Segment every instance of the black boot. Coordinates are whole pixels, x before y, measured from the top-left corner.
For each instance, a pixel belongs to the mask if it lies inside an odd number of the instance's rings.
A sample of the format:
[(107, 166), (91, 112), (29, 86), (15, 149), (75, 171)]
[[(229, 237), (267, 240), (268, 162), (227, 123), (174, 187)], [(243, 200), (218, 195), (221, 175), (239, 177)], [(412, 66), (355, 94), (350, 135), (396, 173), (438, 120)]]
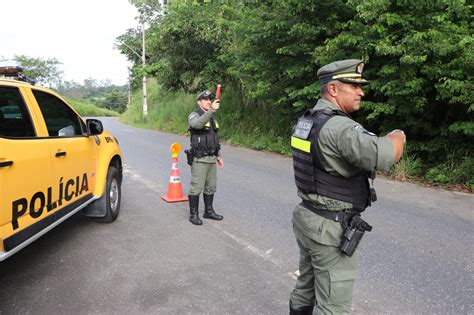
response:
[(304, 306), (296, 308), (293, 308), (291, 300), (290, 299), (289, 308), (289, 314), (292, 315), (312, 315), (313, 313), (314, 306)]
[(218, 220), (222, 220), (224, 216), (216, 214), (213, 208), (212, 203), (213, 205), (213, 200), (214, 194), (203, 194), (204, 198), (205, 207), (205, 211), (203, 217), (209, 219)]
[(190, 208), (190, 218), (189, 220), (192, 224), (197, 225), (202, 225), (202, 222), (198, 215), (199, 199), (199, 195), (188, 195)]

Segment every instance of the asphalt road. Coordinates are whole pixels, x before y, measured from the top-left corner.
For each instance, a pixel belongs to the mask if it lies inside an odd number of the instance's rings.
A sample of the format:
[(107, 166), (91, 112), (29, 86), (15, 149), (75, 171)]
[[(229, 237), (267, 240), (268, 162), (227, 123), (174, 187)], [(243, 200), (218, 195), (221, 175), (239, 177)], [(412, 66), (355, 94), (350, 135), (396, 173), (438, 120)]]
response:
[[(225, 168), (218, 171), (218, 191), (215, 197), (215, 210), (225, 216), (221, 222), (205, 220), (201, 227), (189, 224), (187, 203), (167, 204), (159, 197), (166, 194), (171, 164), (170, 144), (177, 142), (188, 148), (189, 139), (182, 136), (134, 128), (120, 124), (115, 118), (101, 118), (105, 125), (119, 140), (125, 156), (125, 172), (121, 213), (117, 221), (111, 224), (100, 224), (78, 215), (73, 217), (26, 248), (0, 264), (0, 314), (7, 314), (96, 314), (112, 313), (125, 314), (287, 314), (289, 294), (295, 282), (293, 276), (298, 264), (298, 252), (291, 226), (291, 213), (298, 200), (293, 180), (291, 158), (223, 145)], [(375, 184), (380, 201), (366, 211), (365, 218), (375, 229), (366, 234), (359, 252), (359, 273), (353, 300), (353, 314), (472, 314), (474, 310), (473, 287), (474, 199), (472, 195), (422, 187), (378, 178)], [(189, 188), (190, 171), (182, 154), (179, 164), (184, 192)]]

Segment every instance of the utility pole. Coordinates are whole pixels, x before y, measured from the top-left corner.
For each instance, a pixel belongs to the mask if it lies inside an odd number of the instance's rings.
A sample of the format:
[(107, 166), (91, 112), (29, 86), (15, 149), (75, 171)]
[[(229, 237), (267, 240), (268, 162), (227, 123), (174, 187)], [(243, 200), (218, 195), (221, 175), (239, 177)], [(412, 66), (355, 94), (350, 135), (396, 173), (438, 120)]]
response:
[(147, 98), (147, 77), (145, 71), (146, 64), (145, 49), (145, 22), (143, 21), (141, 26), (142, 30), (142, 62), (144, 74), (143, 77), (143, 116), (146, 117), (148, 113)]
[(127, 80), (128, 84), (128, 98), (127, 109), (130, 106), (131, 102), (131, 80), (130, 67), (126, 68), (128, 69), (128, 76)]
[[(147, 95), (146, 93), (147, 89), (146, 84), (147, 80), (146, 79), (146, 75), (144, 75), (143, 82), (143, 116), (145, 117), (147, 114)], [(141, 55), (130, 46), (124, 42), (120, 42), (119, 45), (123, 45), (129, 49), (137, 56), (142, 59), (142, 63), (144, 68), (146, 64), (145, 61), (145, 53), (143, 49), (142, 55)], [(131, 89), (130, 72), (130, 68), (128, 68), (129, 73), (128, 84), (129, 88), (128, 103), (127, 108), (131, 103)], [(142, 45), (144, 50), (145, 45), (144, 38), (144, 30), (143, 33), (143, 41)], [(139, 26), (138, 30), (141, 30), (141, 27)]]

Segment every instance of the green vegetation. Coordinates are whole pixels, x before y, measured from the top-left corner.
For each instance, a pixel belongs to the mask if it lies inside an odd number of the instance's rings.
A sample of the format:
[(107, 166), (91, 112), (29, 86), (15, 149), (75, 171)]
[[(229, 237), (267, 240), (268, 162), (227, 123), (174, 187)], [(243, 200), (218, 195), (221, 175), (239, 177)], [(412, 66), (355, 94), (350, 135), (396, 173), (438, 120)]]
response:
[[(146, 34), (147, 68), (142, 68), (140, 59), (126, 47), (141, 51), (141, 32), (131, 30), (119, 37), (119, 48), (135, 65), (132, 70), (135, 89), (139, 88), (142, 76), (155, 77), (161, 85), (160, 89), (155, 85), (148, 90), (158, 89), (160, 108), (154, 109), (150, 106), (148, 121), (156, 128), (173, 131), (180, 121), (185, 119), (187, 108), (180, 107), (187, 99), (194, 106), (193, 96), (200, 90), (221, 84), (225, 87), (219, 119), (223, 124), (222, 135), (229, 142), (283, 153), (288, 152), (288, 139), (291, 127), (304, 110), (313, 106), (319, 95), (319, 84), (315, 75), (318, 68), (331, 61), (349, 58), (364, 59), (367, 63), (365, 75), (372, 83), (367, 86), (362, 109), (354, 117), (374, 133), (383, 134), (395, 128), (404, 129), (408, 139), (407, 151), (403, 160), (391, 173), (398, 178), (421, 177), (430, 182), (445, 184), (461, 184), (470, 189), (474, 188), (473, 177), (474, 159), (473, 155), (474, 123), (472, 119), (474, 92), (474, 45), (472, 15), (473, 5), (464, 0), (446, 0), (417, 2), (385, 0), (318, 1), (306, 0), (252, 1), (200, 1), (174, 0), (162, 15), (156, 14), (160, 8), (152, 5), (153, 1), (139, 0), (132, 2), (139, 8), (140, 18), (149, 24)], [(135, 114), (139, 118), (140, 112), (138, 108)]]
[(187, 133), (187, 115), (194, 109), (194, 97), (182, 92), (169, 92), (160, 88), (155, 80), (151, 79), (148, 83), (149, 90), (148, 97), (148, 115), (146, 119), (143, 118), (142, 109), (142, 103), (143, 97), (140, 89), (132, 95), (131, 105), (122, 116), (121, 119), (126, 123), (141, 127), (146, 127), (174, 133), (183, 134)]
[(89, 102), (81, 100), (68, 100), (68, 102), (81, 116), (85, 117), (89, 117), (112, 116), (120, 116), (117, 112), (110, 110), (102, 108), (97, 107), (93, 104)]
[(81, 100), (91, 103), (100, 108), (111, 110), (121, 113), (125, 111), (128, 100), (128, 86), (118, 86), (112, 85), (110, 81), (100, 82), (90, 78), (83, 81), (83, 84), (68, 81), (60, 83), (57, 87), (58, 92), (62, 95), (70, 99)]
[(426, 174), (426, 179), (431, 183), (439, 183), (452, 185), (461, 183), (467, 185), (465, 186), (474, 192), (474, 160), (471, 156), (457, 157), (459, 156), (452, 157), (448, 161), (436, 166), (429, 169)]
[(422, 173), (422, 162), (418, 157), (414, 156), (409, 156), (405, 151), (403, 155), (401, 160), (395, 165), (394, 165), (390, 171), (390, 175), (396, 179), (400, 180), (404, 180), (413, 179), (419, 177)]
[(24, 70), (24, 75), (28, 78), (34, 81), (38, 84), (45, 86), (52, 87), (56, 86), (61, 80), (63, 72), (58, 69), (60, 63), (57, 59), (53, 58), (48, 59), (36, 58), (31, 57), (24, 55), (15, 55), (14, 59)]

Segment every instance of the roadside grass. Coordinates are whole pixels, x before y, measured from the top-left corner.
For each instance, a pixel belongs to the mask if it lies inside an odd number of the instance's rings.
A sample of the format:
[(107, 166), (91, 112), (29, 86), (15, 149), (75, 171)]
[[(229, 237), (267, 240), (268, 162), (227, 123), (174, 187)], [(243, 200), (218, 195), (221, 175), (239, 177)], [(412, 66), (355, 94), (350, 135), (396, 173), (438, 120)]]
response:
[(146, 118), (143, 117), (143, 108), (141, 91), (133, 92), (131, 103), (125, 112), (121, 117), (122, 122), (141, 128), (146, 128), (157, 129), (163, 131), (180, 134), (186, 134), (188, 129), (187, 117), (194, 108), (195, 101), (194, 97), (183, 92), (169, 92), (162, 90), (154, 79), (148, 80), (148, 97), (147, 101), (148, 109), (148, 114)]
[(459, 186), (459, 183), (463, 183), (466, 188), (472, 192), (474, 191), (474, 157), (468, 154), (464, 156), (452, 155), (447, 162), (430, 168), (427, 171), (425, 176), (428, 182), (433, 183), (439, 183), (452, 186)]
[(470, 156), (466, 156), (460, 159), (461, 161), (452, 159), (448, 162), (438, 165), (429, 167), (423, 164), (422, 160), (414, 155), (410, 155), (405, 152), (400, 161), (391, 168), (387, 175), (394, 180), (413, 182), (424, 186), (437, 187), (450, 190), (460, 191), (468, 193), (474, 192), (474, 159)]
[(120, 116), (120, 114), (114, 111), (103, 108), (98, 107), (91, 103), (85, 101), (79, 100), (75, 100), (67, 99), (68, 103), (82, 116), (85, 117), (89, 117), (112, 116)]
[(403, 181), (419, 177), (422, 173), (422, 162), (419, 158), (414, 155), (410, 155), (405, 152), (402, 157), (398, 163), (393, 166), (389, 172), (389, 175), (394, 179)]

